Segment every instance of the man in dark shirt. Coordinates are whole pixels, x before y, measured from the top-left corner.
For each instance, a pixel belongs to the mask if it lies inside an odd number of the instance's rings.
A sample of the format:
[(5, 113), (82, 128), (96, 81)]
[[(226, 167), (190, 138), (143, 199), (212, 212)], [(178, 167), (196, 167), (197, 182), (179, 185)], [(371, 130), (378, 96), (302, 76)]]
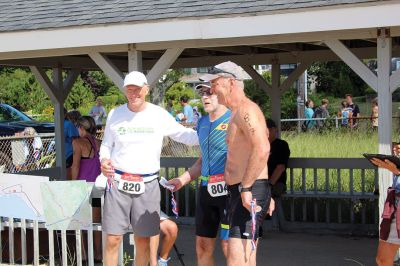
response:
[(268, 161), (268, 174), (270, 182), (272, 186), (272, 197), (276, 198), (281, 196), (286, 190), (286, 182), (287, 176), (286, 171), (288, 160), (290, 156), (290, 150), (287, 142), (277, 137), (277, 130), (275, 122), (271, 119), (267, 119), (267, 125), (269, 132), (269, 141), (271, 146), (270, 153)]
[(359, 117), (360, 117), (360, 110), (358, 105), (354, 103), (353, 104), (352, 95), (350, 94), (346, 94), (346, 101), (348, 105), (348, 107), (352, 109), (351, 115), (352, 119), (351, 123), (352, 127), (356, 127), (358, 122), (356, 118)]

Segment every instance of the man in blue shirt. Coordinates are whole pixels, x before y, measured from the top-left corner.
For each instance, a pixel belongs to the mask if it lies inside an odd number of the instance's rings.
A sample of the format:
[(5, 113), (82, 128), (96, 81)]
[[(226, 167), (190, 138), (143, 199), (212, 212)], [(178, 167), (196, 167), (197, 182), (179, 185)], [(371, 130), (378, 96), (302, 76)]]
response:
[(65, 108), (64, 110), (65, 117), (64, 120), (64, 132), (65, 150), (67, 174), (67, 179), (70, 180), (72, 175), (71, 172), (71, 168), (73, 161), (73, 151), (72, 142), (74, 138), (78, 138), (79, 137), (79, 133), (77, 128), (76, 127), (71, 121), (67, 119), (67, 112)]
[(183, 113), (184, 117), (180, 120), (183, 122), (188, 123), (193, 123), (193, 109), (191, 105), (190, 106), (188, 102), (188, 98), (187, 96), (183, 96), (180, 98), (181, 104), (183, 107)]
[(196, 208), (196, 241), (197, 265), (215, 265), (213, 255), (218, 230), (221, 226), (220, 233), (221, 244), (225, 257), (227, 256), (227, 242), (229, 230), (226, 214), (226, 207), (227, 191), (224, 179), (224, 171), (227, 153), (226, 134), (231, 113), (225, 106), (218, 103), (217, 96), (210, 93), (210, 86), (205, 84), (201, 84), (195, 87), (200, 96), (205, 110), (208, 114), (200, 119), (197, 126), (198, 135), (202, 154), (192, 167), (179, 177), (169, 181), (170, 184), (175, 186), (175, 192), (201, 175), (201, 185), (199, 189), (199, 196)]

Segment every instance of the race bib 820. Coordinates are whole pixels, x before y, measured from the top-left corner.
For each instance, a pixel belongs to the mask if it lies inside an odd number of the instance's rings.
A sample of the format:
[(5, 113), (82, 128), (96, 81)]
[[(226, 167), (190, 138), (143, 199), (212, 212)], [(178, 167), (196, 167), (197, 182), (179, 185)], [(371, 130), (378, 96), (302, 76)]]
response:
[(145, 192), (145, 184), (142, 177), (141, 176), (125, 173), (121, 175), (121, 176), (118, 187), (119, 190), (130, 194), (141, 194)]

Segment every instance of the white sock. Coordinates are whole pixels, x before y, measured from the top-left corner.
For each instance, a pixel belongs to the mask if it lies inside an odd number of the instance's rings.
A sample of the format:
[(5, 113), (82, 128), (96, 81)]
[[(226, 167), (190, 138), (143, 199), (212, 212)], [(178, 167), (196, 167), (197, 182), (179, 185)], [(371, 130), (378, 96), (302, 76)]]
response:
[(171, 258), (165, 259), (164, 259), (160, 257), (159, 256), (159, 261), (162, 262), (163, 262), (167, 263), (170, 259)]

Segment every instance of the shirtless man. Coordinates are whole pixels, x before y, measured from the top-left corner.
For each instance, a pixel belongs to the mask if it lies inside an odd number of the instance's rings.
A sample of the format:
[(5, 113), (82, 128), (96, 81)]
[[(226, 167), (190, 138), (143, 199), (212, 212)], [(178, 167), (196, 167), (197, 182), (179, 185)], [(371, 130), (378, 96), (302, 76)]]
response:
[[(228, 244), (228, 252), (227, 265), (256, 265), (256, 249), (252, 250), (252, 239), (257, 242), (259, 226), (269, 206), (271, 195), (268, 177), (267, 161), (270, 148), (264, 115), (258, 106), (245, 96), (241, 68), (232, 62), (224, 62), (210, 69), (208, 73), (199, 78), (205, 82), (211, 82), (211, 92), (217, 94), (219, 103), (228, 107), (232, 112), (231, 118), (227, 134), (228, 154), (225, 169), (225, 178), (229, 192), (227, 209), (230, 228)], [(255, 200), (256, 218), (255, 231), (252, 230), (251, 205), (252, 200)]]

